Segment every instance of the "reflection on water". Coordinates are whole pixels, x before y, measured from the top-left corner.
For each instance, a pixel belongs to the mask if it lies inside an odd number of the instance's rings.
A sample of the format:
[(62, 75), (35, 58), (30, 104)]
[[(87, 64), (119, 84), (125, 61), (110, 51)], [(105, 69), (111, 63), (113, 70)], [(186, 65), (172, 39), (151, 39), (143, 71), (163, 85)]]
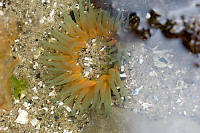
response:
[[(132, 111), (132, 113), (126, 113), (126, 111), (121, 112), (116, 108), (113, 110), (118, 110), (119, 115), (116, 121), (125, 121), (122, 125), (126, 132), (139, 132), (143, 133), (154, 132), (158, 133), (165, 131), (170, 133), (181, 132), (199, 132), (200, 122), (200, 93), (199, 89), (200, 83), (199, 68), (198, 68), (200, 61), (198, 54), (193, 54), (184, 47), (183, 48), (182, 39), (175, 38), (170, 39), (163, 36), (161, 31), (157, 29), (153, 29), (152, 36), (143, 42), (141, 41), (136, 43), (130, 51), (131, 61), (126, 61), (122, 67), (125, 67), (126, 81), (126, 86), (129, 93), (129, 98), (126, 100), (130, 103), (124, 106), (128, 109)], [(147, 21), (149, 11), (152, 9), (161, 15), (160, 20), (161, 24), (165, 23), (167, 19), (171, 19), (181, 26), (181, 16), (184, 15), (186, 21), (192, 18), (199, 17), (200, 9), (198, 0), (188, 1), (190, 0), (150, 0), (152, 1), (144, 0), (116, 0), (111, 3), (113, 10), (121, 10), (125, 12), (135, 12), (140, 18), (140, 24), (139, 28), (142, 27), (149, 28)], [(133, 33), (129, 35), (129, 42), (135, 43), (136, 38)], [(126, 40), (123, 35), (118, 34), (122, 40)], [(109, 5), (109, 1), (107, 1), (107, 5)], [(192, 30), (187, 32), (192, 33)], [(116, 112), (112, 116), (114, 117)], [(140, 116), (137, 116), (138, 112)], [(126, 116), (123, 114), (129, 114)], [(197, 34), (199, 34), (198, 30)]]

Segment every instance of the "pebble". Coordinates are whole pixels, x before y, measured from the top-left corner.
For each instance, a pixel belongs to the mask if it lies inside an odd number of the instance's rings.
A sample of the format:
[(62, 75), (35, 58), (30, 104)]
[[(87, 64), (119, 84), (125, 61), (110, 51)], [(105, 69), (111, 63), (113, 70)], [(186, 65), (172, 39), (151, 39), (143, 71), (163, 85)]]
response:
[(155, 95), (153, 96), (155, 100), (159, 100), (158, 99), (157, 95)]
[(20, 124), (24, 124), (28, 123), (28, 112), (25, 110), (23, 110), (19, 109), (18, 112), (18, 116), (16, 120), (15, 121), (15, 122)]
[(152, 107), (152, 104), (146, 103), (140, 100), (138, 102), (142, 105), (143, 109), (149, 109), (149, 107)]
[(33, 91), (37, 93), (38, 91), (36, 87), (31, 88), (33, 89)]
[(121, 76), (119, 77), (125, 78), (128, 76), (124, 73), (119, 75)]
[(32, 99), (35, 99), (33, 100), (38, 99), (40, 98), (37, 96), (33, 96)]
[(38, 124), (38, 120), (35, 118), (33, 119), (29, 122), (33, 125), (31, 126), (36, 126)]
[(146, 19), (149, 19), (151, 17), (150, 13), (147, 13), (146, 15)]
[(68, 106), (67, 105), (66, 109), (69, 113), (70, 112), (73, 110)]
[(157, 73), (154, 71), (152, 71), (148, 74), (153, 77), (158, 77)]
[(142, 56), (140, 56), (139, 61), (140, 64), (144, 63), (142, 62), (144, 61)]
[(133, 91), (132, 95), (133, 93), (133, 96), (138, 95), (141, 90), (142, 90), (143, 86), (139, 87), (141, 88), (137, 88)]
[(26, 109), (29, 109), (31, 104), (26, 102), (23, 103), (24, 107), (26, 107)]
[(52, 97), (56, 95), (56, 93), (54, 89), (53, 91), (49, 93), (50, 94), (48, 95)]
[(121, 71), (124, 72), (124, 66), (122, 64), (121, 69)]

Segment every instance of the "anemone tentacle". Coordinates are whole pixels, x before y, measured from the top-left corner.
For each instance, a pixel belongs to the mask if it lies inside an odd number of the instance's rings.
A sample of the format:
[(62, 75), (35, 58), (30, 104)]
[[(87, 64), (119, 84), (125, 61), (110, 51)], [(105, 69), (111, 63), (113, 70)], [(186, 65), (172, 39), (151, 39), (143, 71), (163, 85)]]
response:
[[(58, 18), (56, 18), (58, 24), (66, 31), (64, 32), (54, 29), (50, 31), (53, 39), (50, 38), (40, 43), (54, 50), (47, 54), (41, 57), (42, 63), (46, 65), (48, 70), (47, 77), (48, 81), (45, 83), (49, 84), (47, 87), (58, 85), (63, 85), (62, 91), (58, 92), (57, 96), (53, 101), (62, 101), (64, 105), (75, 104), (71, 113), (75, 113), (78, 108), (80, 110), (80, 114), (88, 110), (91, 104), (91, 108), (99, 108), (103, 103), (105, 108), (105, 113), (108, 117), (110, 111), (111, 105), (111, 90), (120, 102), (120, 104), (122, 103), (121, 96), (126, 96), (126, 92), (122, 81), (121, 80), (119, 71), (117, 67), (112, 67), (108, 69), (107, 74), (102, 74), (96, 79), (90, 79), (86, 78), (83, 74), (83, 69), (77, 60), (80, 58), (79, 55), (80, 51), (85, 48), (89, 40), (95, 39), (101, 47), (104, 45), (110, 49), (110, 54), (118, 48), (113, 47), (118, 45), (118, 41), (114, 37), (121, 28), (123, 17), (122, 13), (119, 13), (115, 19), (111, 17), (110, 12), (100, 9), (93, 9), (89, 0), (89, 10), (85, 13), (83, 5), (81, 0), (79, 0), (79, 9), (78, 11), (73, 7), (72, 11), (75, 18), (75, 20), (72, 19), (70, 15), (68, 15), (64, 8), (60, 8), (60, 10), (64, 16), (64, 21), (62, 21)], [(108, 56), (112, 60), (111, 63), (112, 64), (119, 60), (119, 58)], [(120, 91), (116, 88), (120, 87)]]

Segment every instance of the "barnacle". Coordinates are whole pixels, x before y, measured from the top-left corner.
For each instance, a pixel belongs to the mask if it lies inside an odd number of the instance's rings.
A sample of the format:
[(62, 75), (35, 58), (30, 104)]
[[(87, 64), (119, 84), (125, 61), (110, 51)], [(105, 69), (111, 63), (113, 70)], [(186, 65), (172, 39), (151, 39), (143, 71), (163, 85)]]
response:
[[(65, 32), (54, 29), (50, 31), (52, 37), (42, 41), (41, 43), (54, 50), (49, 53), (47, 52), (44, 53), (45, 55), (41, 57), (41, 62), (49, 67), (47, 67), (48, 72), (46, 77), (48, 86), (46, 88), (58, 85), (63, 85), (62, 89), (54, 100), (62, 102), (66, 105), (73, 103), (73, 107), (72, 114), (78, 109), (80, 110), (80, 114), (89, 109), (89, 107), (94, 108), (98, 108), (104, 103), (105, 111), (106, 115), (108, 116), (111, 106), (111, 90), (121, 104), (122, 102), (121, 96), (126, 96), (126, 92), (123, 84), (120, 77), (120, 73), (117, 66), (114, 62), (110, 64), (103, 59), (99, 53), (96, 54), (95, 57), (90, 56), (91, 60), (96, 60), (96, 62), (92, 62), (94, 68), (99, 61), (100, 69), (96, 72), (94, 72), (92, 76), (88, 76), (85, 72), (88, 68), (84, 66), (84, 62), (80, 61), (86, 58), (83, 53), (91, 54), (91, 50), (98, 49), (97, 52), (102, 51), (109, 54), (110, 53), (105, 50), (105, 46), (108, 49), (112, 49), (117, 44), (116, 33), (120, 30), (123, 19), (123, 15), (119, 13), (115, 20), (110, 14), (110, 13), (104, 10), (100, 9), (93, 9), (89, 0), (89, 9), (85, 12), (82, 4), (80, 0), (79, 1), (79, 10), (73, 9), (73, 15), (75, 19), (74, 21), (71, 16), (66, 13), (65, 9), (60, 9), (64, 16), (64, 20), (62, 21), (57, 18), (57, 21)], [(106, 55), (105, 58), (108, 58), (109, 55)], [(104, 65), (100, 65), (102, 61)], [(90, 67), (91, 63), (88, 67)]]

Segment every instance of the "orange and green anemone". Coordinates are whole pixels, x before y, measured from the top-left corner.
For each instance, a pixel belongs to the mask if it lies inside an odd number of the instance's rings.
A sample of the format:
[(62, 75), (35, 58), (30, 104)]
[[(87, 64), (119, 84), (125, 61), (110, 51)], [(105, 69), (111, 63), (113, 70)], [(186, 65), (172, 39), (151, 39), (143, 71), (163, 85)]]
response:
[(120, 12), (116, 18), (111, 17), (110, 13), (104, 10), (100, 9), (94, 9), (89, 2), (88, 11), (85, 11), (81, 1), (79, 1), (79, 10), (73, 8), (72, 13), (73, 11), (74, 21), (72, 18), (64, 9), (60, 9), (64, 16), (64, 20), (57, 19), (58, 24), (62, 27), (61, 30), (54, 29), (50, 31), (52, 37), (42, 41), (41, 43), (46, 46), (53, 50), (47, 52), (41, 57), (42, 63), (46, 65), (48, 72), (45, 78), (48, 79), (47, 84), (48, 84), (47, 88), (54, 86), (62, 86), (62, 90), (56, 95), (55, 101), (63, 102), (65, 106), (73, 105), (72, 114), (79, 110), (81, 115), (84, 111), (88, 111), (89, 108), (100, 108), (103, 104), (105, 109), (105, 113), (108, 117), (111, 107), (111, 93), (114, 94), (119, 101), (120, 105), (123, 102), (121, 97), (126, 96), (126, 91), (120, 77), (120, 73), (118, 69), (119, 66), (112, 63), (104, 67), (108, 68), (95, 78), (90, 78), (86, 77), (83, 71), (83, 66), (78, 62), (80, 59), (80, 55), (83, 50), (87, 49), (87, 45), (91, 45), (92, 40), (96, 40), (96, 46), (103, 48), (112, 49), (117, 44), (119, 44), (116, 38), (117, 33), (121, 28), (123, 17)]

